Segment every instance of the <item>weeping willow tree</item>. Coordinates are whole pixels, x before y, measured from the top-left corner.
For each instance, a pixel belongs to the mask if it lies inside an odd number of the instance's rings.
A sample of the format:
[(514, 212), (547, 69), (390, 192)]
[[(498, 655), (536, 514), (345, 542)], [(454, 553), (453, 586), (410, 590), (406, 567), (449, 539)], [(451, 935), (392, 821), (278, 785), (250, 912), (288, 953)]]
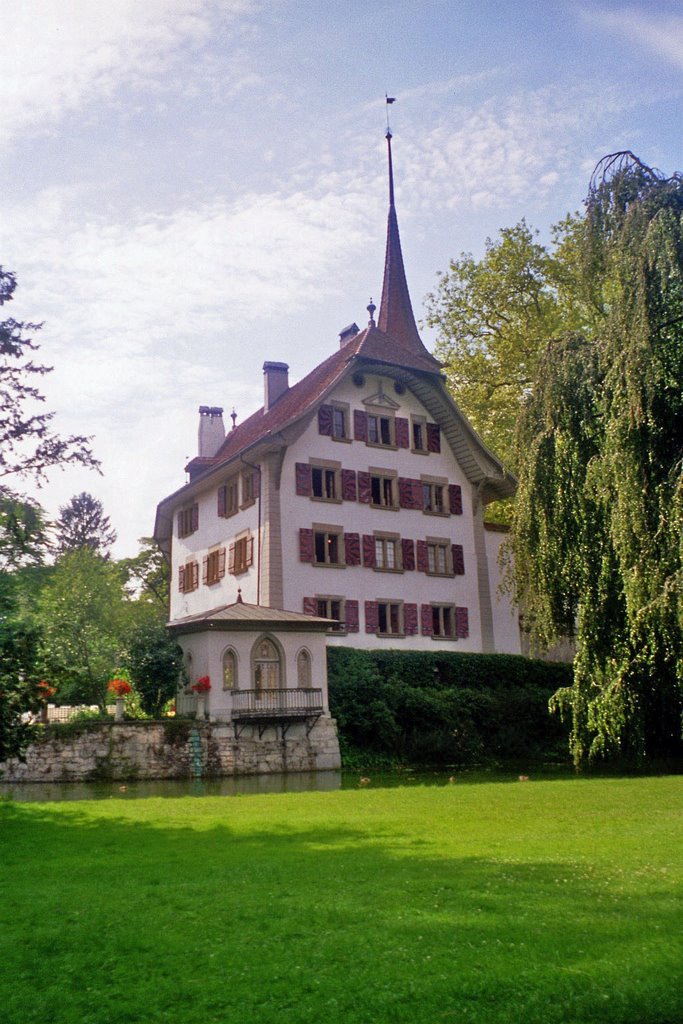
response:
[(518, 587), (536, 642), (544, 645), (563, 635), (576, 636), (574, 685), (554, 697), (555, 708), (572, 715), (572, 752), (577, 764), (598, 757), (624, 756), (641, 761), (681, 754), (683, 655), (683, 175), (665, 178), (627, 152), (604, 158), (592, 178), (580, 248), (580, 270), (600, 312), (594, 333), (566, 337), (548, 345), (518, 425), (516, 442), (520, 483), (513, 531)]

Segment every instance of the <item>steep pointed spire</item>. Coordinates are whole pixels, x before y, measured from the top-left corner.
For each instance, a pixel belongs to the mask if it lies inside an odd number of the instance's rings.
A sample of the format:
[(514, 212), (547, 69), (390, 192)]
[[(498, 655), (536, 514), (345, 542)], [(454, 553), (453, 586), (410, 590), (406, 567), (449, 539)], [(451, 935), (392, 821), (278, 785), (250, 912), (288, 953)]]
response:
[(422, 354), (426, 351), (418, 333), (407, 285), (402, 255), (398, 225), (394, 202), (394, 190), (391, 142), (392, 136), (391, 131), (387, 130), (389, 189), (389, 209), (383, 286), (377, 327), (391, 338), (409, 350)]

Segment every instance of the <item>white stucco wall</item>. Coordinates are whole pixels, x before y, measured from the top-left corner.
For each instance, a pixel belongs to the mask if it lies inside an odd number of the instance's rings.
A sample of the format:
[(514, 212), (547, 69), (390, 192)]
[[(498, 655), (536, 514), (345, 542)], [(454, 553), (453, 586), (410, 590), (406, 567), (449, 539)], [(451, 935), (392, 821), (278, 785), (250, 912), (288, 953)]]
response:
[[(383, 448), (357, 441), (339, 441), (320, 434), (316, 415), (298, 440), (288, 448), (283, 465), (281, 489), (283, 544), (286, 562), (284, 577), (284, 607), (302, 612), (304, 596), (337, 595), (359, 601), (360, 632), (330, 637), (330, 644), (362, 648), (395, 647), (407, 649), (481, 651), (481, 628), (474, 545), (472, 488), (441, 434), (441, 453), (419, 454), (406, 449)], [(315, 522), (343, 526), (345, 531), (371, 535), (374, 531), (392, 532), (413, 540), (437, 537), (464, 546), (465, 576), (437, 577), (416, 571), (388, 572), (359, 566), (323, 567), (299, 561), (299, 529)], [(437, 516), (414, 510), (377, 508), (357, 502), (329, 502), (296, 495), (295, 464), (313, 458), (340, 462), (344, 468), (367, 471), (369, 467), (393, 470), (400, 476), (418, 478), (422, 475), (441, 477), (462, 487), (463, 515)], [(382, 638), (365, 632), (364, 601), (392, 599), (415, 603), (441, 603), (467, 607), (469, 616), (469, 638), (457, 640), (422, 636), (420, 632), (414, 636)], [(412, 415), (433, 419), (410, 391), (398, 396), (392, 379), (368, 375), (360, 388), (349, 378), (324, 400), (350, 404), (350, 430), (353, 434), (353, 409), (365, 409), (362, 400), (381, 390), (399, 405), (394, 415), (408, 418)]]
[(519, 610), (513, 603), (511, 593), (500, 589), (502, 573), (499, 564), (500, 549), (506, 539), (507, 533), (485, 529), (485, 535), (495, 637), (495, 649), (497, 653), (521, 654), (521, 638), (519, 626)]

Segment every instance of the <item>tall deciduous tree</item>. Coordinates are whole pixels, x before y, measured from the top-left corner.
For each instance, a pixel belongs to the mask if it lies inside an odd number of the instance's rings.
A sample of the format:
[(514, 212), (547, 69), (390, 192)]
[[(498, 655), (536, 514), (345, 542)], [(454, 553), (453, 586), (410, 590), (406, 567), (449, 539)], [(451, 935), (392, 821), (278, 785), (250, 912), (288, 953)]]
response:
[(606, 158), (592, 181), (578, 266), (602, 313), (594, 336), (576, 335), (548, 345), (520, 422), (517, 444), (520, 484), (514, 527), (517, 586), (540, 642), (576, 629), (577, 652), (574, 687), (558, 694), (556, 704), (572, 712), (572, 746), (577, 763), (594, 756), (625, 754), (642, 760), (681, 753), (683, 658), (683, 231), (683, 176), (665, 179), (628, 153)]
[(109, 517), (104, 513), (102, 502), (87, 492), (81, 492), (59, 509), (59, 514), (55, 526), (58, 550), (62, 553), (72, 551), (87, 549), (108, 558), (108, 550), (116, 540), (117, 534), (111, 525)]

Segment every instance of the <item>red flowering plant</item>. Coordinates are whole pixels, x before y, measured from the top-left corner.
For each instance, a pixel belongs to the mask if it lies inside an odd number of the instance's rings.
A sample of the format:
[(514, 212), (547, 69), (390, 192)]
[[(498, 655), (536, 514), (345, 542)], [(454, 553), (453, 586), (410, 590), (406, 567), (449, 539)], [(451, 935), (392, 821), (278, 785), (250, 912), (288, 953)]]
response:
[(53, 686), (43, 679), (38, 683), (37, 690), (37, 696), (40, 701), (46, 703), (56, 694), (57, 688)]
[(209, 675), (204, 675), (206, 676), (199, 677), (196, 683), (192, 685), (191, 690), (198, 694), (204, 694), (211, 690), (211, 685)]
[(115, 694), (116, 697), (124, 697), (132, 692), (132, 688), (129, 682), (125, 679), (115, 678), (109, 682), (108, 687), (109, 691)]

